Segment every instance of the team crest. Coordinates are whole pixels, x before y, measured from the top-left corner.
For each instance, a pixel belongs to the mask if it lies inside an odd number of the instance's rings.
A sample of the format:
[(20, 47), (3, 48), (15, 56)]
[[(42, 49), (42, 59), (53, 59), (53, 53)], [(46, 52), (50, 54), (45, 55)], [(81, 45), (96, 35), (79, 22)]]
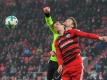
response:
[(69, 38), (70, 38), (70, 34), (67, 34), (66, 37)]
[(60, 43), (61, 41), (62, 40), (57, 41)]

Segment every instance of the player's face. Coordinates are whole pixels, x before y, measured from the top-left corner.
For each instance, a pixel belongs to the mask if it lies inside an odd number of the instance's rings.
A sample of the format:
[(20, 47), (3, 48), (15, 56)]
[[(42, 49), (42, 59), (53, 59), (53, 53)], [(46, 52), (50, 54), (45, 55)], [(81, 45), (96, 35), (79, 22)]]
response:
[(72, 19), (67, 19), (66, 21), (65, 19), (64, 25), (67, 27), (72, 27), (70, 28), (74, 27), (74, 23)]
[(64, 32), (64, 25), (63, 25), (58, 21), (54, 24), (54, 28), (58, 33), (63, 32)]

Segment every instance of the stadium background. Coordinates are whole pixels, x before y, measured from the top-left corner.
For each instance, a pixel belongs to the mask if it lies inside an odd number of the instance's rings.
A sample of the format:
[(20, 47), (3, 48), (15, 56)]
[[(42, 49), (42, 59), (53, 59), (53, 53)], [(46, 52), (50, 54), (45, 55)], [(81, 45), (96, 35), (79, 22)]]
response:
[[(49, 54), (48, 54), (51, 49), (51, 42), (53, 37), (52, 34), (45, 23), (44, 19), (44, 15), (42, 11), (42, 8), (47, 5), (51, 7), (52, 11), (52, 15), (55, 20), (64, 20), (68, 17), (72, 16), (77, 19), (78, 24), (78, 28), (82, 30), (82, 31), (91, 32), (101, 35), (107, 35), (107, 0), (0, 0), (0, 80), (15, 80), (15, 78), (17, 78), (16, 80), (46, 80), (47, 68), (47, 66), (49, 58)], [(107, 43), (98, 41), (95, 41), (87, 39), (81, 38), (83, 39), (79, 39), (81, 48), (82, 56), (86, 57), (88, 61), (88, 65), (85, 69), (85, 71), (84, 80), (107, 80)], [(14, 15), (18, 18), (19, 22), (19, 24), (16, 29), (12, 30), (13, 29), (6, 29), (4, 26), (4, 19), (10, 15)]]

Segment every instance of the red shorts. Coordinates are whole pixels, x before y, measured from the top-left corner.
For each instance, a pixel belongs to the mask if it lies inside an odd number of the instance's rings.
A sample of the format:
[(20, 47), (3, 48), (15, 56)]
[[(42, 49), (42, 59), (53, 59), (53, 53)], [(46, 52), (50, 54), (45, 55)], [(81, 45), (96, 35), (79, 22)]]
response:
[(61, 77), (62, 79), (63, 80), (83, 80), (83, 67), (84, 69), (81, 56), (78, 56), (77, 59), (70, 63), (64, 66), (63, 72)]

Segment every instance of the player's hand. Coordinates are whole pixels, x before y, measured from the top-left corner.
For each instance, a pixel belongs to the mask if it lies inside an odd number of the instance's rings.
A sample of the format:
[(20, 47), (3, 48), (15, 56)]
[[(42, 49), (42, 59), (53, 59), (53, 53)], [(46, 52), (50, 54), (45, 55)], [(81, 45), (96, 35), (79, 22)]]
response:
[(63, 70), (63, 66), (61, 65), (60, 64), (57, 70), (59, 74), (61, 74)]
[(103, 37), (99, 37), (99, 41), (100, 40), (107, 42), (107, 36), (101, 36)]
[(55, 56), (55, 52), (54, 51), (50, 51), (50, 54), (51, 56)]
[(44, 13), (50, 13), (50, 7), (44, 7), (43, 10)]

